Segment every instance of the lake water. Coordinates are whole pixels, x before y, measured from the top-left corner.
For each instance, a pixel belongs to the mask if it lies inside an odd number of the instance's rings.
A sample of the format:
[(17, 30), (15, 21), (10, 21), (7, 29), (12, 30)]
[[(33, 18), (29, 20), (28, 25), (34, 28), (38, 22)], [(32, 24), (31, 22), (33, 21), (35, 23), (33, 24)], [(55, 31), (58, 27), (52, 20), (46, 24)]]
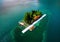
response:
[[(59, 32), (60, 28), (59, 30), (59, 22), (60, 24), (59, 20), (60, 22), (59, 18), (59, 14), (58, 11), (59, 13), (58, 9), (57, 11), (56, 8), (51, 9), (53, 8), (46, 8), (48, 7), (44, 5), (39, 3), (40, 2), (34, 2), (36, 3), (23, 4), (21, 4), (9, 7), (5, 9), (5, 8), (1, 11), (0, 12), (0, 42), (11, 42), (12, 41), (10, 33), (11, 30), (15, 28), (14, 27), (18, 24), (18, 20), (19, 22), (23, 17), (26, 11), (27, 12), (28, 12), (32, 10), (40, 10), (44, 13), (45, 13), (49, 16), (48, 21), (49, 21), (48, 24), (48, 33), (47, 31), (48, 34), (47, 39), (48, 37), (47, 42), (53, 42), (54, 41), (55, 42), (59, 42), (59, 34), (60, 36)], [(56, 10), (56, 12), (54, 11)], [(57, 14), (58, 13), (58, 16)], [(57, 25), (56, 26), (56, 24), (57, 24)], [(54, 40), (54, 38), (55, 38), (55, 39)], [(58, 39), (58, 40), (57, 41), (57, 39)], [(51, 40), (52, 41), (50, 41), (50, 40)]]

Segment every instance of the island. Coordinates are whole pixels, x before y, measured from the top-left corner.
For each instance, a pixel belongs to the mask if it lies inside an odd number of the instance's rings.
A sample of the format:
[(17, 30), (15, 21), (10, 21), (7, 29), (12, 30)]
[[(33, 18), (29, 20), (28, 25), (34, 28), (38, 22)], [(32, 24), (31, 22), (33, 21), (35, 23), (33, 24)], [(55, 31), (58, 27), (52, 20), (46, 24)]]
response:
[(11, 33), (13, 42), (38, 42), (36, 41), (41, 42), (42, 42), (44, 38), (44, 34), (45, 36), (44, 31), (46, 31), (46, 25), (48, 21), (47, 16), (40, 21), (35, 25), (30, 28), (27, 32), (23, 34), (22, 31), (23, 30), (34, 22), (36, 21), (43, 16), (43, 15), (42, 11), (37, 10), (33, 10), (29, 12), (26, 12), (22, 20), (20, 20), (16, 26), (12, 31)]
[[(23, 26), (26, 26), (26, 27), (30, 25), (35, 21), (38, 20), (43, 15), (42, 12), (38, 10), (38, 11), (32, 10), (31, 12), (26, 12), (26, 14), (25, 15), (22, 22), (20, 21), (19, 24)], [(34, 26), (33, 26), (30, 29), (31, 32), (34, 29)], [(27, 26), (26, 25), (27, 25)]]

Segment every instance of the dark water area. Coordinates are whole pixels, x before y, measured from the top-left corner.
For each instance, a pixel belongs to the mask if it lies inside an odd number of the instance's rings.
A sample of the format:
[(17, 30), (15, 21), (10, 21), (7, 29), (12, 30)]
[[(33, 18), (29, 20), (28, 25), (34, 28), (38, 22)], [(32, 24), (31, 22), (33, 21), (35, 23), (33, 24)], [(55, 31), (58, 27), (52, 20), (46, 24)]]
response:
[[(15, 28), (14, 28), (18, 24), (18, 21), (20, 21), (23, 17), (25, 13), (25, 12), (28, 12), (32, 10), (38, 10), (38, 9), (41, 10), (43, 13), (46, 13), (50, 17), (48, 18), (48, 24), (47, 27), (49, 28), (47, 29), (47, 38), (46, 38), (46, 42), (60, 42), (60, 19), (59, 19), (60, 18), (60, 5), (57, 5), (58, 2), (59, 2), (59, 0), (58, 1), (52, 1), (50, 2), (50, 1), (46, 0), (46, 2), (45, 1), (43, 2), (42, 0), (41, 3), (39, 2), (38, 5), (36, 4), (31, 3), (27, 5), (16, 5), (17, 6), (11, 7), (11, 8), (7, 8), (7, 9), (4, 8), (2, 11), (0, 11), (0, 42), (12, 42), (11, 35), (10, 35), (10, 31)], [(41, 3), (43, 3), (41, 4)], [(47, 3), (49, 3), (47, 4)], [(45, 3), (46, 3), (46, 4)], [(51, 4), (50, 4), (51, 3)]]

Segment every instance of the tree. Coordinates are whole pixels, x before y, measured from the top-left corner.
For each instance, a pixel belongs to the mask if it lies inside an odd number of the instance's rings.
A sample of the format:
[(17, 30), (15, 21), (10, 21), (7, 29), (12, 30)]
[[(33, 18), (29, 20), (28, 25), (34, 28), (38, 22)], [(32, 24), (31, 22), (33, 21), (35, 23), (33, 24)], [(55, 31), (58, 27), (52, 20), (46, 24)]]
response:
[(40, 15), (38, 16), (42, 16), (42, 12), (33, 10), (32, 12), (27, 12), (24, 17), (24, 21), (28, 24), (32, 24), (34, 21), (33, 17), (34, 19), (34, 17)]

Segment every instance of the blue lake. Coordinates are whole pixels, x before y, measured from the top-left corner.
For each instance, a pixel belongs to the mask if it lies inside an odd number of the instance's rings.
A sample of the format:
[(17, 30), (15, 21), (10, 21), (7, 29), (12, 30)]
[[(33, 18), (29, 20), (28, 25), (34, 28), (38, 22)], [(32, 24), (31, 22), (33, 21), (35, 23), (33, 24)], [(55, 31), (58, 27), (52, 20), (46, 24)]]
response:
[[(26, 11), (27, 12), (28, 12), (32, 10), (40, 10), (44, 13), (45, 13), (49, 16), (48, 19), (48, 23), (47, 28), (48, 26), (47, 35), (47, 40), (46, 38), (47, 42), (59, 42), (59, 40), (60, 36), (59, 38), (60, 33), (59, 35), (60, 30), (59, 26), (60, 28), (59, 24), (60, 24), (59, 14), (60, 16), (59, 8), (55, 7), (56, 8), (52, 7), (49, 7), (47, 4), (46, 6), (43, 4), (38, 3), (38, 5), (36, 4), (30, 3), (27, 5), (20, 5), (12, 6), (6, 9), (4, 9), (1, 11), (0, 12), (0, 42), (11, 42), (13, 40), (9, 38), (11, 38), (10, 33), (11, 30), (15, 28), (14, 27), (18, 24), (18, 20), (19, 22), (24, 16)], [(58, 14), (57, 15), (57, 13), (58, 13)]]

